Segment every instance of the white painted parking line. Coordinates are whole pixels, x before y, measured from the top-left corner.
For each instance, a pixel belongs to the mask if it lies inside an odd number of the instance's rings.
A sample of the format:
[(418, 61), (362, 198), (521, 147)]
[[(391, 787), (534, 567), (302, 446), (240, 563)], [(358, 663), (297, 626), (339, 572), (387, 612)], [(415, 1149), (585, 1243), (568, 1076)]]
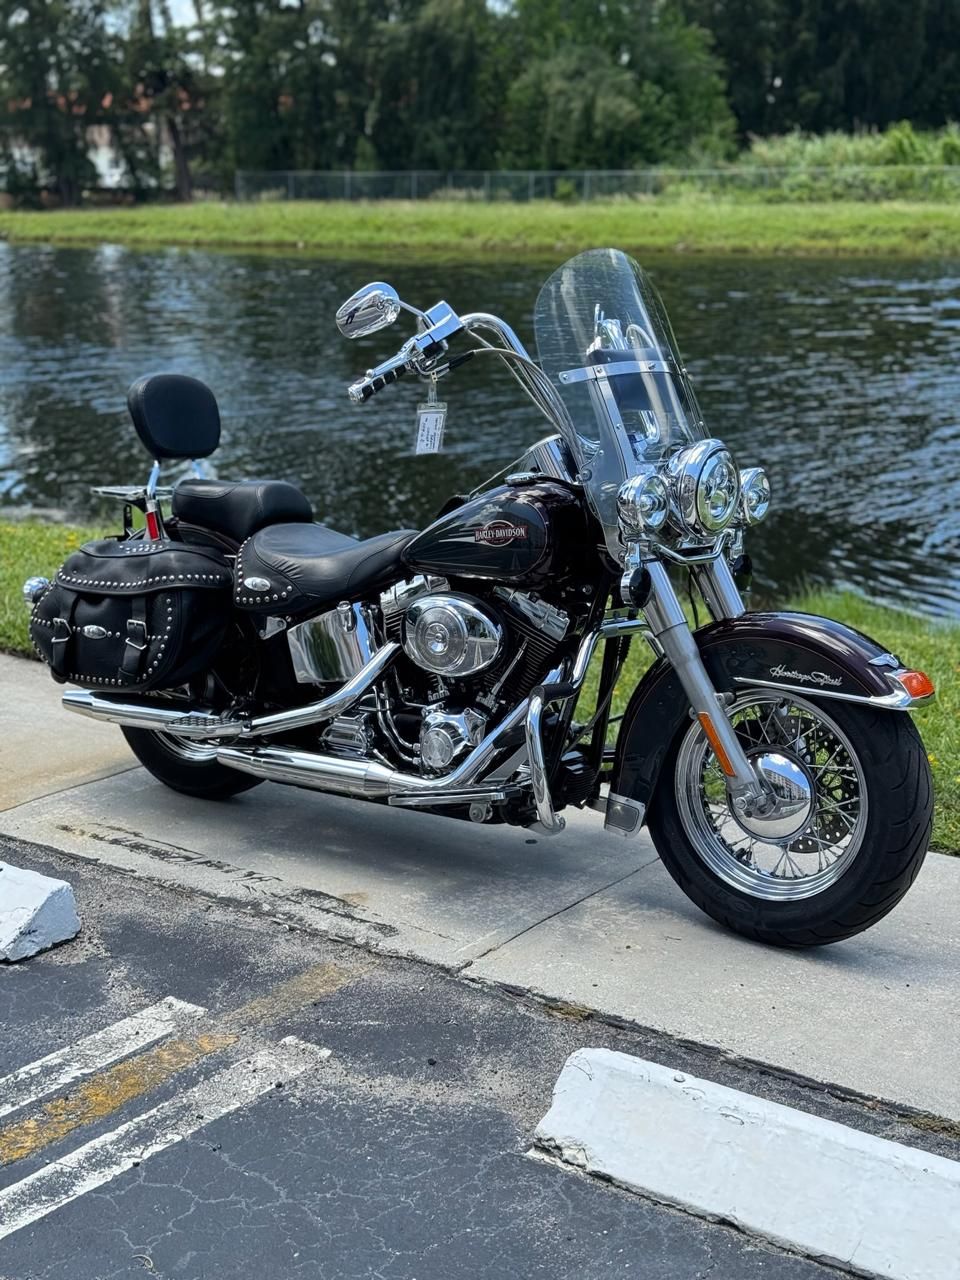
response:
[(289, 1037), (226, 1069), (112, 1131), (98, 1137), (0, 1192), (0, 1240), (26, 1227), (131, 1169), (134, 1162), (140, 1163), (183, 1140), (205, 1126), (253, 1102), (275, 1088), (276, 1084), (294, 1079), (330, 1056), (330, 1051)]
[(816, 1258), (895, 1280), (960, 1280), (960, 1164), (655, 1064), (605, 1049), (587, 1047), (570, 1055), (556, 1084), (551, 1108), (535, 1132), (541, 1149), (578, 1168), (607, 1177), (628, 1188), (706, 1216), (732, 1222), (746, 1230)]
[(28, 1065), (0, 1079), (0, 1117), (61, 1089), (165, 1037), (183, 1023), (207, 1012), (203, 1007), (168, 997), (159, 1002)]

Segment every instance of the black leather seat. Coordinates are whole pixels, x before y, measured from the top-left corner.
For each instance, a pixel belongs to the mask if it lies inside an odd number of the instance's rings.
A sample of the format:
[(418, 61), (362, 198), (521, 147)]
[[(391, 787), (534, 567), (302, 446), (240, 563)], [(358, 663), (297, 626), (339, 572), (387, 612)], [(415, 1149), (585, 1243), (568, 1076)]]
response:
[(313, 512), (309, 501), (294, 485), (281, 481), (251, 481), (233, 482), (196, 478), (184, 478), (174, 488), (171, 506), (172, 513), (179, 521), (218, 533), (239, 544), (261, 529), (271, 524), (313, 521)]
[(235, 572), (235, 602), (238, 607), (266, 614), (297, 613), (326, 606), (333, 607), (341, 600), (355, 600), (388, 587), (397, 577), (403, 550), (416, 534), (414, 530), (394, 531), (361, 541), (317, 524), (274, 524), (253, 535), (240, 549)]

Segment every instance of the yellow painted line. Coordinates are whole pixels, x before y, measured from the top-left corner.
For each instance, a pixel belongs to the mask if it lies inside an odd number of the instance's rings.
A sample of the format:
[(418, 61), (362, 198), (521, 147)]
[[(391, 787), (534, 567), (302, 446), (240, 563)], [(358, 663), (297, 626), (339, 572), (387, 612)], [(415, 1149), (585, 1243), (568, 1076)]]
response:
[(0, 1167), (35, 1154), (83, 1126), (101, 1120), (122, 1108), (125, 1104), (157, 1087), (191, 1064), (236, 1044), (245, 1028), (272, 1024), (312, 1003), (317, 1003), (347, 985), (369, 967), (362, 963), (349, 970), (328, 962), (311, 968), (277, 985), (273, 990), (213, 1020), (213, 1030), (193, 1038), (168, 1041), (87, 1078), (67, 1095), (49, 1102), (30, 1117), (0, 1129)]
[(118, 1110), (129, 1101), (160, 1085), (186, 1066), (232, 1045), (239, 1039), (235, 1033), (207, 1033), (188, 1039), (170, 1041), (91, 1077), (65, 1097), (52, 1100), (31, 1117), (0, 1129), (0, 1166), (35, 1154), (84, 1125), (101, 1120)]
[(315, 966), (279, 984), (266, 995), (256, 998), (225, 1015), (221, 1021), (230, 1027), (243, 1026), (274, 1022), (334, 993), (362, 974), (368, 966), (361, 964), (349, 971), (331, 962)]

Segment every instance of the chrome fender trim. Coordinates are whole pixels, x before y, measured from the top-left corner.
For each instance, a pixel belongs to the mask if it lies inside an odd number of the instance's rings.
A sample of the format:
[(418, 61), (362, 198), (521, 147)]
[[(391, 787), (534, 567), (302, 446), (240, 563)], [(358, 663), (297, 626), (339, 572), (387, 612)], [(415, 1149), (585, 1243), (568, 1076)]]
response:
[[(901, 685), (895, 684), (897, 672), (884, 672), (893, 687), (890, 693), (881, 695), (856, 694), (847, 692), (836, 692), (818, 685), (803, 685), (784, 682), (740, 677), (734, 677), (734, 682), (742, 686), (775, 689), (818, 698), (839, 700), (873, 706), (879, 709), (908, 711), (935, 700), (935, 692), (919, 697), (912, 695)], [(900, 668), (903, 673), (907, 672), (908, 668)]]

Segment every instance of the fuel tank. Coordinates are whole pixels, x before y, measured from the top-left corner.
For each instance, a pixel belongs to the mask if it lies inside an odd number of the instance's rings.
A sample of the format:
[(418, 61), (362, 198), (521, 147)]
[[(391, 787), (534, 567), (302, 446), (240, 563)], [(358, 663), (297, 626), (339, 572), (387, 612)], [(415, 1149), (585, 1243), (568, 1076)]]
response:
[(574, 489), (547, 479), (518, 485), (505, 485), (486, 491), (438, 519), (407, 545), (403, 555), (404, 564), (416, 571), (450, 578), (487, 579), (534, 588), (565, 577), (584, 563), (587, 538), (587, 519), (581, 495)]

